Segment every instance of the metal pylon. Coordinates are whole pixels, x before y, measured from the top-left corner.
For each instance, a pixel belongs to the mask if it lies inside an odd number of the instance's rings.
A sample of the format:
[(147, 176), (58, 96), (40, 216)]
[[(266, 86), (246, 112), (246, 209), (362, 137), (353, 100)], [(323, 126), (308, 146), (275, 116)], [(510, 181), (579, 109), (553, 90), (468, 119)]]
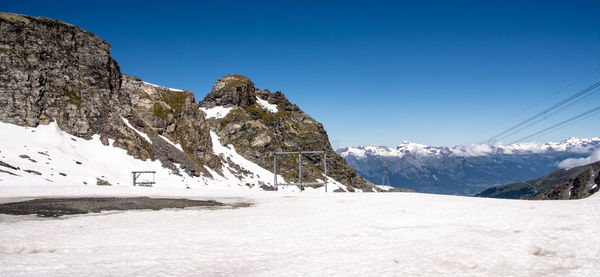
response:
[(385, 162), (383, 162), (382, 166), (384, 170), (383, 178), (382, 182), (382, 186), (390, 186), (389, 176), (388, 175), (389, 163)]

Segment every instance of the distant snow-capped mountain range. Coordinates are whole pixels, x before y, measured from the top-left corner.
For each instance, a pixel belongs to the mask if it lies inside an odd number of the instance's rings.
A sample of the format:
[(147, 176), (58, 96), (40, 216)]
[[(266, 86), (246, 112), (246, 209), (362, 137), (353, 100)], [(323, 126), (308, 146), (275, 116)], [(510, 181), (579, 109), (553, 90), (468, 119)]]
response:
[(595, 150), (600, 149), (600, 137), (592, 138), (571, 138), (560, 142), (536, 143), (522, 143), (507, 145), (472, 144), (468, 145), (446, 146), (430, 146), (408, 142), (403, 142), (396, 147), (378, 146), (362, 146), (341, 148), (336, 151), (362, 176), (374, 183), (381, 184), (383, 175), (383, 162), (389, 164), (388, 176), (392, 186), (409, 188), (419, 192), (466, 195), (474, 195), (490, 187), (539, 178), (550, 172), (563, 168), (581, 165), (587, 161), (594, 162), (599, 154), (592, 154)]
[(498, 144), (494, 145), (490, 144), (480, 144), (458, 145), (450, 147), (444, 146), (429, 146), (421, 144), (404, 141), (396, 147), (378, 146), (371, 145), (365, 146), (348, 147), (342, 148), (337, 151), (342, 157), (353, 156), (359, 158), (363, 158), (369, 155), (387, 157), (395, 157), (400, 158), (408, 154), (424, 156), (437, 156), (450, 155), (460, 157), (472, 157), (499, 154), (540, 154), (548, 152), (566, 152), (587, 153), (595, 149), (600, 147), (600, 137), (592, 138), (571, 138), (558, 142), (549, 142), (541, 144), (534, 142), (519, 143), (507, 145)]

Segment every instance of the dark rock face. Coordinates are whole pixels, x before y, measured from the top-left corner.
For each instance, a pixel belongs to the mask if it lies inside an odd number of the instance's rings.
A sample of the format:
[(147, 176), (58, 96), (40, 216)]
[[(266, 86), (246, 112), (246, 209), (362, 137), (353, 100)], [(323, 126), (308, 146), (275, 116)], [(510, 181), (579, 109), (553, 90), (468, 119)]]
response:
[(556, 185), (552, 186), (542, 193), (536, 196), (536, 199), (549, 199), (556, 200), (560, 199), (564, 200), (569, 199), (579, 199), (587, 197), (597, 192), (600, 188), (599, 175), (600, 177), (600, 161), (586, 166), (573, 169), (578, 173), (573, 175)]
[(143, 159), (154, 159), (154, 155), (147, 142), (124, 124), (123, 118), (136, 118), (129, 95), (121, 91), (121, 75), (118, 64), (110, 56), (110, 45), (93, 34), (62, 22), (40, 17), (36, 18), (22, 15), (0, 13), (0, 119), (4, 122), (31, 127), (56, 121), (61, 129), (78, 137), (89, 138), (95, 134), (100, 134), (103, 142), (108, 145), (108, 138), (115, 139), (114, 145), (126, 149), (131, 156)]
[[(31, 127), (56, 121), (61, 129), (73, 135), (89, 139), (94, 134), (100, 135), (100, 140), (107, 146), (110, 139), (114, 140), (113, 145), (127, 150), (130, 155), (140, 159), (160, 159), (164, 166), (176, 171), (175, 163), (181, 163), (183, 169), (196, 176), (202, 171), (198, 165), (158, 137), (145, 122), (138, 117), (132, 105), (131, 92), (122, 88), (123, 77), (116, 62), (110, 56), (110, 45), (91, 33), (62, 22), (45, 18), (37, 18), (21, 15), (0, 13), (0, 119), (4, 122)], [(154, 141), (148, 141), (127, 126), (128, 123), (147, 134)]]
[(211, 91), (200, 104), (204, 107), (210, 108), (216, 106), (246, 106), (254, 104), (256, 95), (254, 85), (250, 79), (242, 75), (230, 74), (216, 81)]
[(132, 115), (128, 94), (120, 92), (121, 76), (118, 65), (110, 56), (109, 51), (111, 47), (108, 43), (92, 34), (71, 25), (54, 20), (2, 13), (0, 19), (0, 117), (7, 122), (24, 126), (35, 126), (56, 120), (61, 129), (78, 136), (87, 137), (104, 131), (110, 126), (109, 120), (113, 114)]
[(587, 197), (597, 192), (600, 188), (600, 162), (596, 162), (591, 164), (573, 168), (567, 170), (563, 169), (552, 172), (541, 178), (528, 181), (490, 188), (475, 196), (482, 197), (524, 199), (558, 200), (579, 199)]
[[(192, 93), (188, 91), (177, 91), (151, 85), (143, 82), (138, 78), (123, 75), (122, 90), (130, 95), (132, 105), (143, 126), (147, 126), (146, 132), (150, 137), (155, 148), (159, 148), (159, 158), (164, 165), (175, 161), (191, 175), (198, 176), (201, 172), (207, 176), (211, 175), (200, 165), (205, 164), (212, 168), (218, 169), (220, 165), (218, 158), (213, 154), (211, 140), (209, 134), (209, 127), (206, 123), (203, 115)], [(173, 146), (156, 135), (160, 135), (173, 142), (181, 145), (183, 152), (179, 151)]]

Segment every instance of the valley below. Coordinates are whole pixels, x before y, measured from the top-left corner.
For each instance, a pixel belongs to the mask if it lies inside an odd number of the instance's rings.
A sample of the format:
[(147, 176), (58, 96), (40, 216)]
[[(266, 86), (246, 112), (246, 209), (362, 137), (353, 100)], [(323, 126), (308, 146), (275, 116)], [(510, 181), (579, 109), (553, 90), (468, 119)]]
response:
[(558, 142), (536, 143), (525, 143), (497, 146), (484, 144), (459, 145), (450, 147), (444, 146), (428, 146), (415, 143), (404, 142), (395, 148), (383, 146), (363, 146), (343, 148), (336, 150), (359, 174), (375, 184), (381, 184), (384, 175), (383, 163), (389, 166), (388, 175), (390, 186), (408, 188), (417, 192), (469, 196), (476, 195), (489, 188), (539, 178), (562, 168), (566, 169), (594, 162), (595, 159), (569, 166), (570, 162), (593, 156), (594, 151), (600, 148), (600, 137), (593, 138), (572, 138)]

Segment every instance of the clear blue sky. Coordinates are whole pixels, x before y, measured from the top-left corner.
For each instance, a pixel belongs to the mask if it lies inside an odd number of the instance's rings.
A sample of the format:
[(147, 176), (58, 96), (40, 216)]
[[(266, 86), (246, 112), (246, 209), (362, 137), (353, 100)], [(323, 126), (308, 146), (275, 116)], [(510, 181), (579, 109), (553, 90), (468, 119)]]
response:
[[(213, 1), (209, 2), (151, 1), (4, 1), (1, 10), (59, 19), (95, 33), (113, 46), (112, 54), (126, 74), (138, 76), (151, 83), (190, 90), (201, 100), (217, 79), (229, 73), (243, 74), (251, 78), (257, 87), (283, 91), (290, 100), (324, 125), (331, 139), (340, 140), (340, 146), (366, 144), (395, 146), (403, 140), (432, 145), (451, 145), (478, 142), (600, 80), (600, 48), (600, 1), (587, 1), (271, 1)], [(600, 136), (600, 114), (534, 140), (538, 141), (559, 140), (574, 136), (581, 137)], [(504, 141), (509, 142), (600, 104), (599, 91), (578, 105)], [(561, 92), (555, 92), (591, 72), (595, 72)], [(517, 113), (538, 104), (524, 113)]]

